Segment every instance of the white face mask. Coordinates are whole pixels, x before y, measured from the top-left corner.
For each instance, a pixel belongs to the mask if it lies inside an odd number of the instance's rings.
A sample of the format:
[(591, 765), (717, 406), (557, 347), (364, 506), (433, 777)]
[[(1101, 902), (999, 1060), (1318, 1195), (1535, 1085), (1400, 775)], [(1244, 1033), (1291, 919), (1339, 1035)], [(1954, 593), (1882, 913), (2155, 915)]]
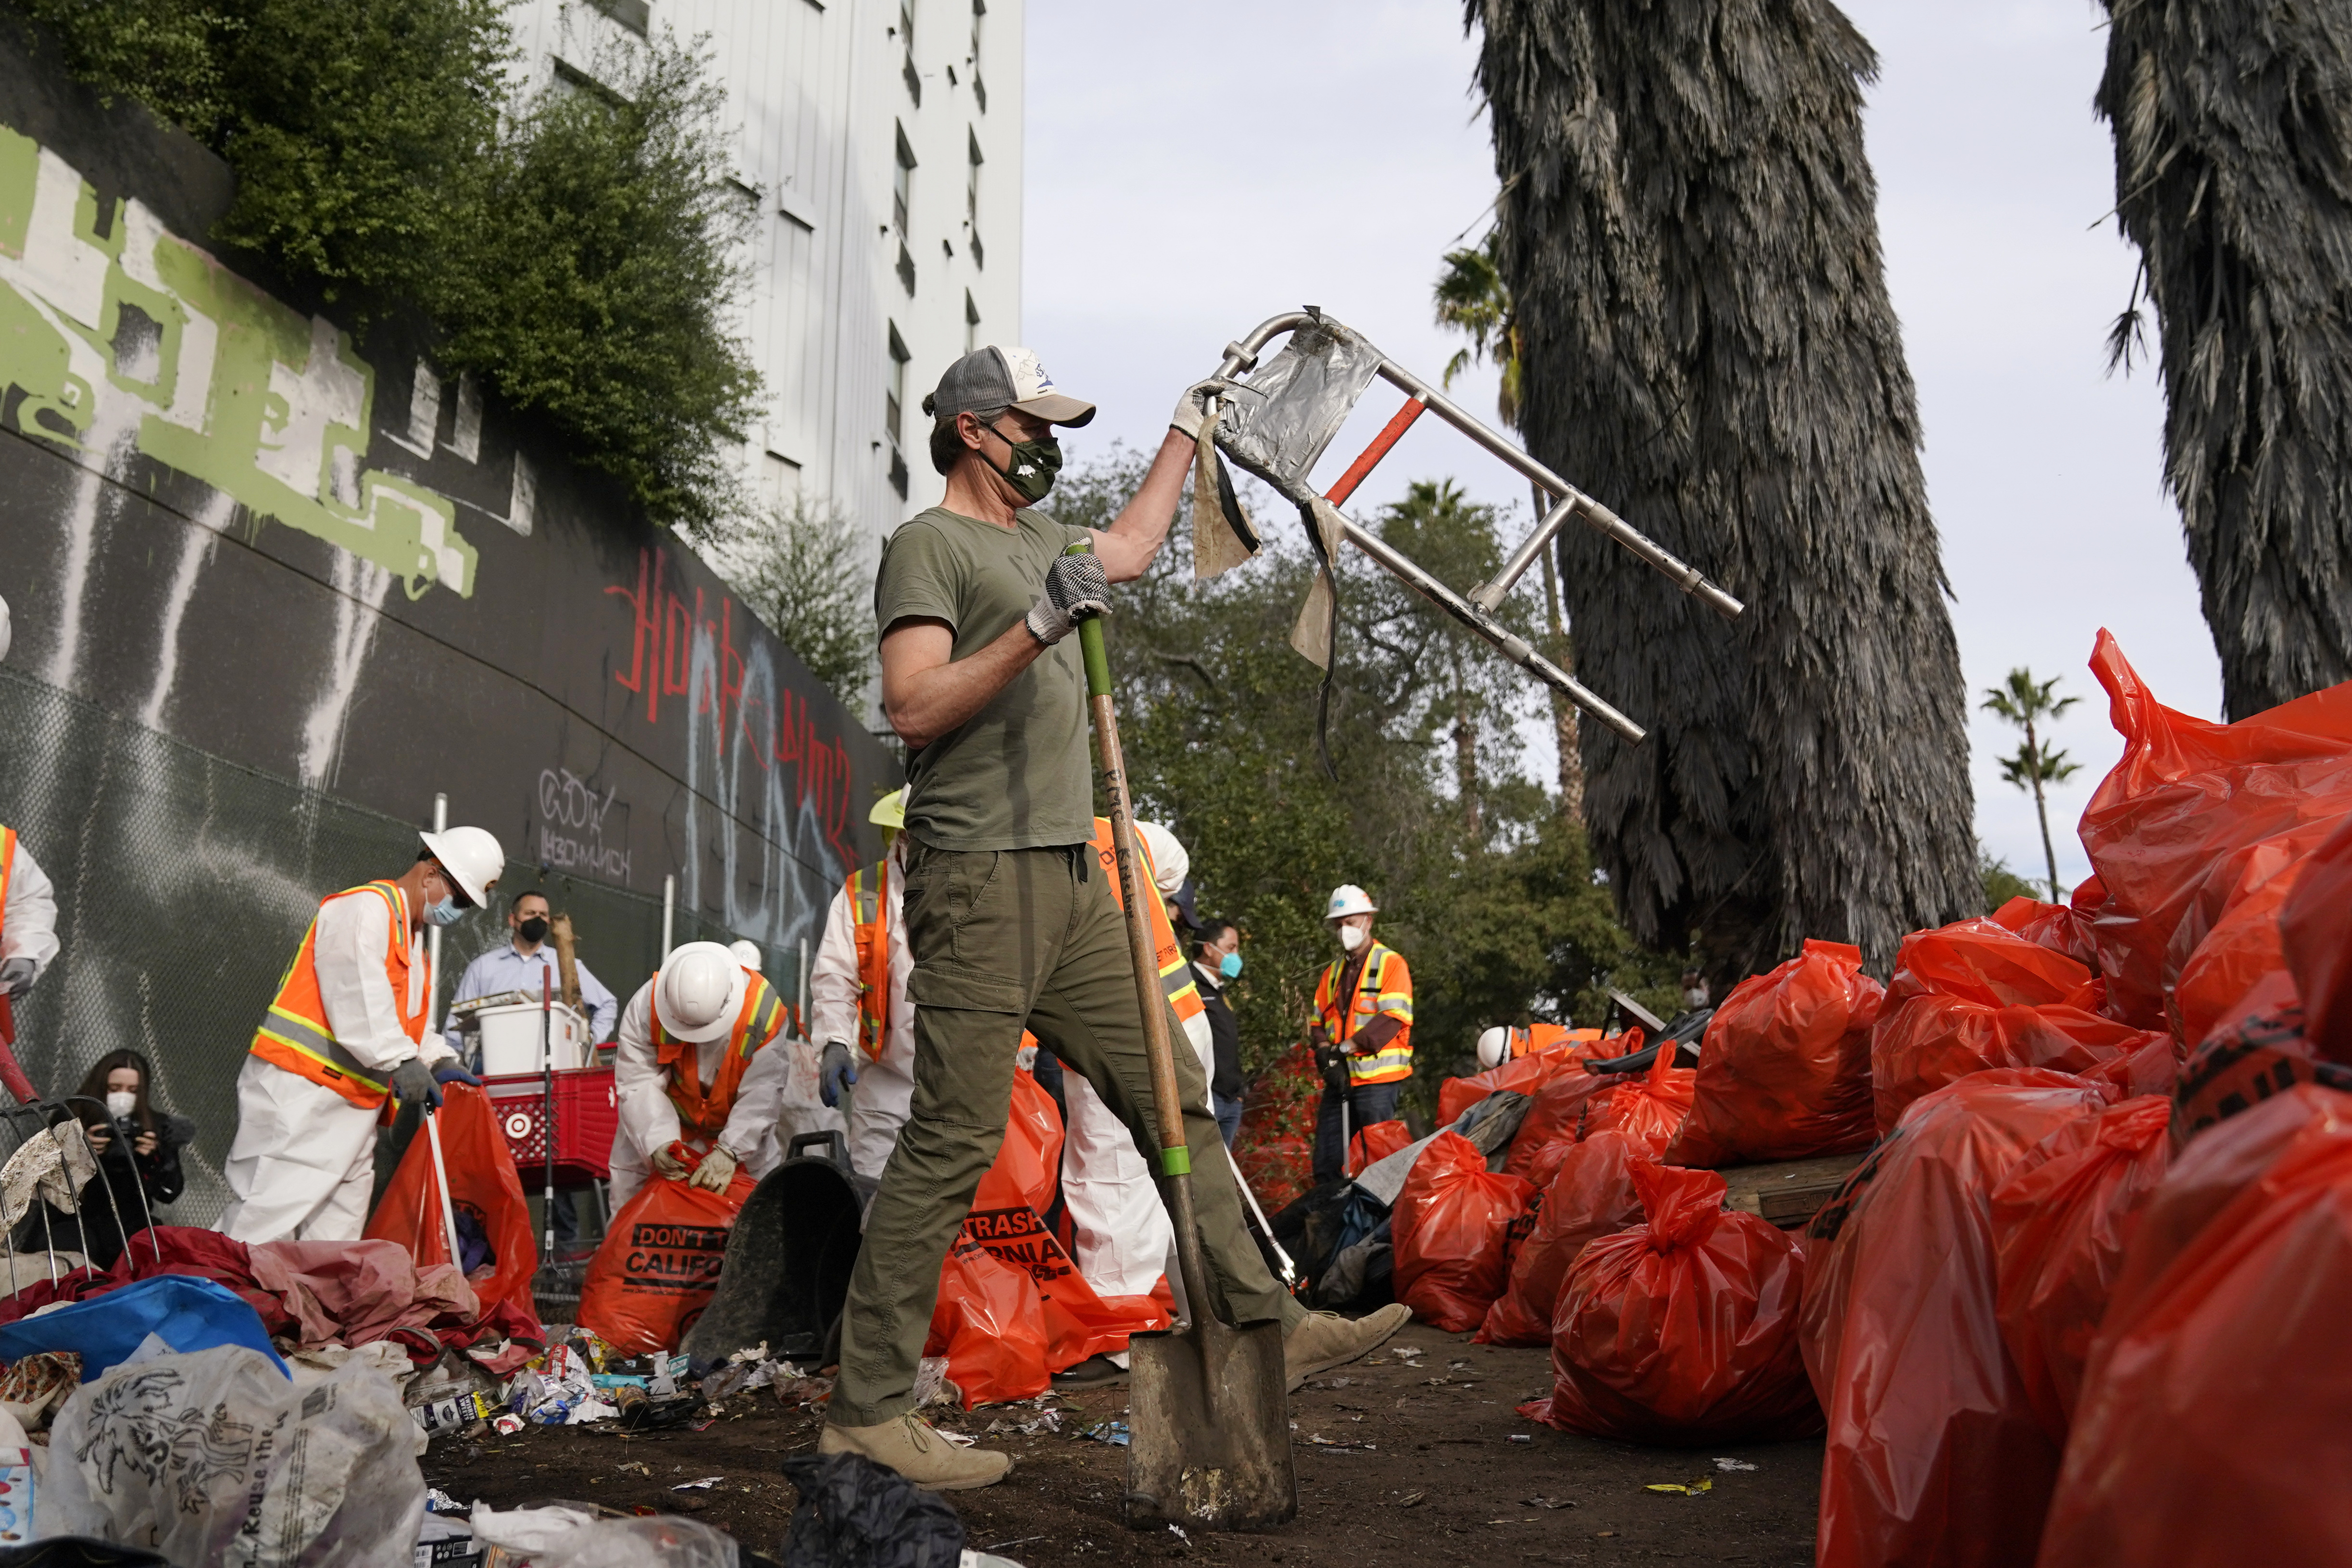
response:
[(106, 1103), (110, 1116), (115, 1119), (127, 1119), (136, 1111), (137, 1098), (134, 1091), (110, 1091), (106, 1096)]
[(1367, 933), (1362, 929), (1350, 925), (1343, 925), (1339, 928), (1339, 937), (1344, 950), (1351, 953), (1362, 947), (1367, 940)]

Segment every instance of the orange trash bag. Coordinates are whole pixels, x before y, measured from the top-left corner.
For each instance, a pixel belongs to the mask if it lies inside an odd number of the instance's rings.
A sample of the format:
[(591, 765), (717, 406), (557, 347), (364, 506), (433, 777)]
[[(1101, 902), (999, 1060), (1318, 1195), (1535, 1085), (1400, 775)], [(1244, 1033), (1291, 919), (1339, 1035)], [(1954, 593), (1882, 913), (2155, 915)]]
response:
[(2093, 1116), (2067, 1122), (2037, 1144), (1992, 1192), (1990, 1214), (1997, 1272), (1997, 1314), (2002, 1337), (2034, 1411), (2053, 1441), (2063, 1444), (2079, 1395), (2084, 1365), (2121, 1262), (2129, 1223), (2170, 1164), (2170, 1099), (2146, 1096), (2125, 1100)]
[(1407, 1125), (1402, 1121), (1391, 1120), (1365, 1126), (1351, 1139), (1345, 1173), (1352, 1178), (1381, 1159), (1408, 1146), (1414, 1141)]
[(2171, 1036), (2163, 1030), (2144, 1030), (2074, 1006), (1995, 1006), (1959, 998), (1930, 994), (1916, 996), (1884, 1015), (1873, 1034), (1872, 1055), (1876, 1120), (1882, 1130), (1891, 1130), (1908, 1107), (1927, 1093), (1980, 1071), (1996, 1068), (2041, 1068), (2079, 1076), (2095, 1076), (2156, 1046), (2168, 1058), (2172, 1051)]
[(1050, 1387), (1047, 1326), (1041, 1298), (1028, 1270), (1003, 1261), (965, 1230), (960, 1233), (942, 1267), (938, 1297), (923, 1354), (948, 1358), (948, 1375), (963, 1394), (965, 1407), (1034, 1397)]
[(2306, 1036), (2317, 1054), (2331, 1061), (2352, 1063), (2352, 817), (2347, 817), (2310, 854), (2307, 864), (2280, 910), (2279, 924), (2284, 957), (2306, 1006)]
[(1799, 1159), (1865, 1148), (1875, 1137), (1871, 1083), (1870, 1033), (1885, 996), (1884, 987), (1862, 972), (1861, 950), (1850, 944), (1808, 940), (1799, 956), (1736, 985), (1707, 1024), (1691, 1110), (1664, 1157), (1672, 1165), (1711, 1167)]
[(1670, 1045), (1661, 1049), (1648, 1069), (1639, 1074), (1619, 1075), (1617, 1082), (1595, 1105), (1586, 1122), (1586, 1135), (1605, 1131), (1622, 1132), (1644, 1147), (1653, 1159), (1662, 1157), (1691, 1110), (1697, 1070), (1673, 1066), (1678, 1049)]
[(1985, 1568), (2030, 1563), (2057, 1468), (2059, 1449), (2036, 1417), (1999, 1331), (1990, 1193), (2045, 1137), (2105, 1108), (2101, 1089), (2065, 1074), (2005, 1068), (1975, 1075), (1921, 1098), (1809, 1226), (1802, 1342), (1807, 1370), (1828, 1419), (1817, 1535), (1817, 1568)]
[(2163, 968), (2168, 1021), (2177, 1039), (2192, 1046), (2203, 1039), (2219, 1019), (2263, 976), (2286, 969), (2279, 925), (2282, 910), (2315, 850), (2335, 826), (2332, 822), (2317, 822), (2241, 847), (2216, 860), (2209, 868), (2171, 934)]
[(1580, 1143), (1566, 1143), (1557, 1172), (1543, 1189), (1534, 1229), (1512, 1259), (1506, 1291), (1490, 1307), (1475, 1337), (1476, 1342), (1533, 1347), (1551, 1343), (1553, 1318), (1562, 1282), (1587, 1243), (1640, 1223), (1643, 1205), (1631, 1179), (1632, 1166), (1652, 1159), (1644, 1147), (1618, 1132), (1601, 1132)]
[(2352, 1563), (2352, 1491), (2341, 1480), (2352, 1468), (2352, 1342), (2344, 1332), (2344, 1303), (2352, 1298), (2352, 1095), (2302, 1085), (2205, 1133), (2185, 1151), (2140, 1216), (2092, 1355), (2042, 1544), (2041, 1568), (2204, 1568)]
[(1448, 1128), (1465, 1112), (1494, 1092), (1510, 1091), (1535, 1096), (1546, 1083), (1561, 1072), (1578, 1070), (1571, 1042), (1564, 1038), (1551, 1046), (1469, 1077), (1449, 1078), (1442, 1081), (1439, 1093), (1438, 1125)]
[(2087, 910), (2104, 900), (2104, 891), (2095, 877), (2077, 886), (2069, 904), (2049, 904), (2022, 894), (2013, 898), (1988, 918), (2023, 939), (2067, 956), (2095, 973), (2098, 972), (2098, 952)]
[(1487, 1171), (1486, 1158), (1466, 1139), (1449, 1131), (1439, 1133), (1416, 1160), (1391, 1210), (1394, 1289), (1419, 1319), (1450, 1333), (1475, 1331), (1507, 1282), (1507, 1233), (1511, 1222), (1526, 1209), (1535, 1190), (1522, 1178)]
[(2086, 966), (2053, 949), (2032, 942), (1991, 919), (1977, 917), (1908, 934), (1902, 940), (1884, 1005), (1887, 1014), (1916, 996), (1933, 994), (1971, 1001), (1990, 1006), (2063, 1005), (2095, 1010), (2104, 996), (2104, 984)]
[[(497, 1113), (484, 1089), (460, 1083), (445, 1085), (443, 1107), (435, 1114), (462, 1246), (470, 1246), (469, 1229), (486, 1244), (488, 1257), (467, 1273), (479, 1308), (477, 1321), (505, 1338), (545, 1341), (531, 1289), (539, 1257), (526, 1197)], [(447, 1241), (429, 1136), (421, 1125), (363, 1230), (363, 1239), (389, 1239), (405, 1247), (419, 1266), (450, 1261)]]
[[(628, 1356), (675, 1351), (715, 1293), (732, 1223), (757, 1184), (739, 1168), (724, 1193), (715, 1193), (652, 1172), (644, 1186), (617, 1212), (584, 1277), (576, 1321)], [(700, 1163), (699, 1152), (685, 1147), (681, 1154), (690, 1170)]]
[[(1619, 1076), (1587, 1072), (1580, 1058), (1575, 1069), (1558, 1072), (1541, 1084), (1515, 1134), (1506, 1156), (1504, 1171), (1528, 1178), (1540, 1190), (1547, 1185), (1565, 1150), (1588, 1135), (1593, 1107), (1623, 1081)], [(1638, 1028), (1615, 1038), (1640, 1041), (1642, 1035)]]
[(1819, 1431), (1822, 1419), (1803, 1364), (1798, 1330), (1805, 1267), (1799, 1242), (1757, 1215), (1723, 1209), (1727, 1184), (1720, 1174), (1635, 1161), (1629, 1171), (1646, 1217), (1643, 1224), (1586, 1244), (1560, 1289), (1553, 1337), (1555, 1387), (1549, 1397), (1520, 1407), (1520, 1414), (1568, 1430), (1633, 1442), (1691, 1445), (1796, 1438)]
[(2110, 719), (2126, 742), (2122, 756), (2095, 792), (2079, 825), (2081, 840), (2107, 896), (2094, 926), (2115, 1014), (2146, 1028), (2164, 1024), (2165, 963), (2172, 935), (2210, 868), (2233, 851), (2309, 823), (2352, 813), (2352, 682), (2315, 692), (2227, 726), (2200, 720), (2160, 705), (2130, 668), (2111, 635), (2099, 632), (2090, 666), (2110, 698)]

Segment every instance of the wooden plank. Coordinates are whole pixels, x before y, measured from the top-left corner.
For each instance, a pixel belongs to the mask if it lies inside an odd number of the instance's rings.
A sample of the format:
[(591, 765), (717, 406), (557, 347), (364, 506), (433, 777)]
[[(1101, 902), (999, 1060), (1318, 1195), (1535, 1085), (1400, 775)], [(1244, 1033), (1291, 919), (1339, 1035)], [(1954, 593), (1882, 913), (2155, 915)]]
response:
[(1868, 1150), (1802, 1160), (1727, 1168), (1720, 1172), (1727, 1183), (1727, 1207), (1757, 1215), (1784, 1229), (1803, 1226), (1834, 1194), (1849, 1174), (1867, 1158)]

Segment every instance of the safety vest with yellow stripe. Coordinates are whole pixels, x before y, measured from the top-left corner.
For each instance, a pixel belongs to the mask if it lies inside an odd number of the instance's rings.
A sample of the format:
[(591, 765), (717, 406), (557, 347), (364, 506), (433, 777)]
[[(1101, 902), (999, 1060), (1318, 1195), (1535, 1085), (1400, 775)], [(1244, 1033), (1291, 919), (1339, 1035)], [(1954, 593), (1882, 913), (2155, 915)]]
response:
[(5, 910), (6, 895), (13, 871), (15, 851), (18, 837), (14, 829), (0, 826), (0, 935), (5, 935)]
[(1347, 955), (1328, 965), (1318, 982), (1314, 1015), (1334, 1043), (1346, 1040), (1379, 1015), (1391, 1016), (1402, 1026), (1396, 1036), (1377, 1052), (1348, 1056), (1350, 1081), (1358, 1086), (1406, 1079), (1412, 1073), (1411, 1027), (1412, 1020), (1412, 985), (1408, 968), (1402, 955), (1374, 941), (1353, 994), (1343, 1006), (1334, 994), (1353, 955)]
[(667, 1094), (680, 1119), (681, 1136), (717, 1140), (730, 1116), (740, 1085), (753, 1056), (774, 1039), (785, 1024), (785, 1008), (781, 998), (758, 973), (746, 970), (747, 983), (743, 1001), (731, 1028), (729, 1048), (708, 1091), (699, 1084), (699, 1047), (695, 1044), (667, 1035), (660, 1021), (657, 999), (651, 999), (651, 1037), (658, 1064), (669, 1071)]
[[(1565, 1026), (1545, 1022), (1537, 1022), (1524, 1027), (1513, 1026), (1507, 1027), (1507, 1060), (1515, 1060), (1526, 1056), (1554, 1048), (1569, 1043), (1574, 1037)], [(1599, 1038), (1599, 1031), (1588, 1031), (1591, 1037)]]
[(872, 1060), (879, 1061), (886, 1049), (889, 1024), (890, 958), (887, 906), (888, 858), (878, 864), (852, 873), (845, 884), (854, 924), (858, 982), (858, 1046)]
[[(1184, 958), (1154, 884), (1156, 874), (1148, 852), (1139, 840), (1138, 848), (1142, 859), (1143, 882), (1152, 894), (1148, 902), (1160, 986), (1181, 1025), (1206, 1012), (1191, 965)], [(1097, 816), (1093, 841), (1116, 903), (1124, 910), (1124, 890), (1118, 872), (1115, 841), (1109, 820)]]
[[(389, 1087), (334, 1038), (323, 1005), (315, 956), (318, 918), (316, 913), (253, 1040), (250, 1052), (273, 1065), (333, 1090), (353, 1105), (367, 1110), (379, 1110), (388, 1098)], [(416, 1011), (409, 1012), (410, 949), (404, 896), (391, 881), (375, 881), (335, 894), (320, 904), (369, 892), (385, 900), (390, 933), (383, 963), (400, 1026), (413, 1043), (422, 1044), (433, 979), (428, 968)]]

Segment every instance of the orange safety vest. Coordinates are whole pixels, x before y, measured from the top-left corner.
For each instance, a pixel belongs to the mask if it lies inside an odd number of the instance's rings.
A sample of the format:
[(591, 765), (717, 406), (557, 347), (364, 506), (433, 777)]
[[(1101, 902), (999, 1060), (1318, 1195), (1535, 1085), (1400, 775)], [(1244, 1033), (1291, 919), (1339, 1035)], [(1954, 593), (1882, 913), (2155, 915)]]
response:
[(853, 872), (845, 883), (854, 923), (859, 991), (858, 1005), (858, 1045), (871, 1059), (878, 1061), (885, 1053), (889, 1023), (890, 959), (887, 922), (887, 885), (889, 863), (887, 857), (877, 867)]
[[(1527, 1027), (1510, 1026), (1507, 1030), (1507, 1061), (1571, 1043), (1572, 1034), (1564, 1026), (1537, 1021)], [(1599, 1031), (1588, 1031), (1591, 1037), (1599, 1038)]]
[(680, 1117), (681, 1135), (715, 1140), (725, 1128), (743, 1076), (753, 1056), (776, 1037), (785, 1023), (785, 1009), (780, 998), (759, 973), (746, 970), (748, 982), (742, 1005), (732, 1027), (730, 1047), (710, 1089), (706, 1092), (699, 1083), (698, 1044), (671, 1037), (660, 1023), (657, 1000), (649, 997), (652, 1037), (659, 1065), (669, 1069), (668, 1096)]
[(1329, 964), (1318, 980), (1315, 999), (1315, 1017), (1335, 1043), (1345, 1041), (1373, 1018), (1383, 1014), (1395, 1016), (1403, 1026), (1386, 1047), (1374, 1053), (1348, 1056), (1350, 1082), (1360, 1085), (1401, 1080), (1412, 1076), (1411, 1026), (1413, 1018), (1410, 972), (1402, 955), (1375, 941), (1364, 963), (1355, 994), (1343, 1008), (1334, 994), (1349, 954)]
[[(370, 1075), (378, 1070), (366, 1068), (334, 1038), (323, 1005), (315, 960), (317, 919), (315, 915), (250, 1046), (251, 1053), (277, 1067), (334, 1090), (354, 1106), (371, 1110), (381, 1109), (389, 1095), (388, 1083)], [(372, 892), (384, 900), (391, 927), (384, 965), (402, 1029), (413, 1042), (421, 1046), (433, 984), (428, 968), (418, 1010), (410, 1014), (407, 1003), (411, 965), (404, 896), (394, 883), (382, 879), (340, 892), (321, 902)]]
[(5, 934), (5, 910), (6, 894), (13, 874), (14, 858), (18, 837), (11, 827), (0, 826), (0, 934)]
[[(1152, 895), (1149, 900), (1151, 929), (1161, 988), (1181, 1024), (1206, 1011), (1189, 962), (1184, 959), (1153, 881), (1155, 869), (1139, 837), (1138, 848), (1142, 860), (1143, 879)], [(1124, 911), (1124, 890), (1118, 872), (1116, 850), (1111, 824), (1107, 818), (1096, 817), (1094, 843), (1099, 861), (1106, 873), (1115, 902)]]

